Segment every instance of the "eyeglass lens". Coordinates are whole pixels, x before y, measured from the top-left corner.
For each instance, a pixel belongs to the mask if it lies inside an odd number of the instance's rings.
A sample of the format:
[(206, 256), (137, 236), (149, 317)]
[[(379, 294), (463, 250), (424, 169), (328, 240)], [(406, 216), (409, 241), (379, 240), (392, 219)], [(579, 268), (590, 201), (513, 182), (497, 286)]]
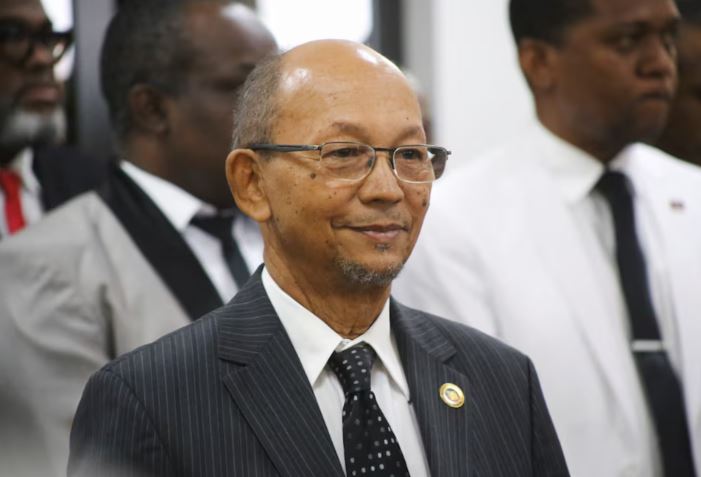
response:
[(16, 22), (0, 22), (0, 53), (5, 57), (16, 63), (22, 64), (31, 56), (38, 44), (40, 44), (50, 52), (53, 62), (57, 62), (63, 55), (69, 47), (71, 40), (70, 32), (55, 32), (48, 28), (33, 32), (26, 26)]
[[(335, 142), (324, 144), (320, 151), (322, 164), (330, 174), (336, 177), (351, 180), (364, 178), (370, 171), (375, 161), (375, 152), (373, 148), (367, 145), (356, 143)], [(394, 152), (394, 166), (397, 177), (403, 180), (413, 182), (430, 182), (440, 177), (444, 169), (447, 156), (446, 151), (441, 148), (417, 145), (399, 147)]]

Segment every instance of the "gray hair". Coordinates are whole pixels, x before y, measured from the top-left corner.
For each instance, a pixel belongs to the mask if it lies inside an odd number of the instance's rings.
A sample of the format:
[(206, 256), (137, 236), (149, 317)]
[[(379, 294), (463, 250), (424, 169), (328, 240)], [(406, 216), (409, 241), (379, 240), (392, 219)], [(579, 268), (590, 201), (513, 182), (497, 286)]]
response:
[(233, 148), (244, 148), (256, 143), (267, 143), (272, 142), (272, 132), (276, 115), (278, 111), (278, 92), (281, 74), (282, 52), (277, 52), (263, 59), (250, 74), (242, 87), (235, 106), (236, 122), (233, 133)]

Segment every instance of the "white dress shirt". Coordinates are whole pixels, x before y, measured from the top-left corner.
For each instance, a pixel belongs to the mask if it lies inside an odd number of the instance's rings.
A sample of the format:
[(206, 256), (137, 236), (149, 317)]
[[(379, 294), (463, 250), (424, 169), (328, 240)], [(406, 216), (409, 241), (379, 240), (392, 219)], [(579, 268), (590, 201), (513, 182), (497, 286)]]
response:
[[(31, 148), (24, 148), (9, 164), (7, 169), (17, 174), (21, 180), (21, 190), (20, 197), (22, 212), (27, 226), (38, 221), (42, 216), (44, 211), (41, 198), (41, 186), (32, 169), (33, 163), (33, 152)], [(9, 229), (5, 215), (5, 198), (2, 189), (0, 189), (0, 238), (9, 236)]]
[[(149, 173), (126, 161), (122, 161), (121, 167), (151, 199), (182, 236), (191, 249), (215, 287), (224, 303), (228, 302), (238, 290), (222, 252), (221, 241), (189, 222), (197, 215), (213, 215), (217, 212), (215, 207), (202, 201), (179, 187), (161, 178)], [(251, 272), (262, 262), (263, 250), (262, 242), (257, 224), (242, 215), (236, 217), (232, 232), (243, 257)]]
[(262, 278), (265, 290), (293, 345), (311, 385), (341, 464), (345, 470), (342, 419), (342, 411), (344, 404), (344, 391), (337, 377), (327, 364), (333, 352), (345, 350), (363, 341), (372, 346), (377, 355), (371, 374), (371, 386), (383, 413), (392, 427), (406, 461), (409, 472), (413, 477), (429, 476), (429, 470), (417, 420), (410, 401), (410, 393), (394, 339), (390, 330), (389, 299), (371, 327), (362, 335), (350, 341), (339, 335), (324, 322), (284, 292), (264, 268)]
[[(598, 271), (598, 278), (604, 282), (608, 306), (627, 336), (631, 337), (631, 329), (624, 296), (621, 287), (616, 256), (615, 228), (609, 203), (595, 187), (604, 170), (604, 165), (596, 159), (552, 134), (539, 124), (532, 134), (540, 144), (542, 154), (537, 157), (542, 166), (549, 170), (564, 200), (569, 204), (575, 223), (579, 226), (586, 254)], [(668, 276), (664, 262), (664, 250), (654, 229), (654, 218), (644, 202), (636, 196), (634, 176), (629, 169), (636, 145), (625, 149), (608, 164), (608, 169), (623, 173), (631, 181), (638, 239), (646, 262), (653, 304), (666, 348), (670, 350), (678, 349), (676, 329), (672, 318), (673, 312)]]

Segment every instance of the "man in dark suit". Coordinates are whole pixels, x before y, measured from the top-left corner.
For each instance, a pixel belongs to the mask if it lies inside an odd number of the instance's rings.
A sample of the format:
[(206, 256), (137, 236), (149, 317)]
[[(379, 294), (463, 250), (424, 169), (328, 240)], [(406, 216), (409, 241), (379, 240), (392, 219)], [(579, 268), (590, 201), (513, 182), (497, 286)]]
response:
[(182, 326), (228, 301), (262, 261), (262, 242), (256, 223), (236, 213), (223, 171), (230, 147), (234, 96), (257, 61), (277, 48), (274, 39), (249, 8), (224, 0), (126, 2), (110, 24), (102, 52), (102, 83), (118, 138), (122, 163), (115, 166), (105, 184), (72, 200), (29, 229), (0, 243), (0, 443), (0, 475), (65, 475), (71, 422), (82, 390), (91, 373), (119, 355)]
[(442, 173), (449, 151), (426, 144), (417, 97), (397, 67), (370, 48), (352, 42), (326, 40), (305, 44), (262, 63), (249, 77), (238, 101), (234, 151), (227, 158), (227, 178), (239, 209), (259, 223), (264, 239), (264, 265), (230, 303), (185, 328), (117, 359), (92, 376), (84, 392), (71, 433), (70, 475), (346, 476), (566, 476), (567, 468), (532, 365), (526, 356), (475, 330), (403, 306), (390, 298), (391, 284), (411, 252), (428, 206), (432, 182)]
[(71, 198), (92, 188), (104, 178), (104, 165), (67, 148), (53, 145), (64, 137), (65, 130), (65, 117), (61, 104), (63, 93), (62, 85), (55, 80), (53, 68), (71, 44), (71, 32), (55, 32), (45, 13), (40, 0), (4, 0), (0, 5), (0, 240), (39, 220), (46, 211), (54, 208)]

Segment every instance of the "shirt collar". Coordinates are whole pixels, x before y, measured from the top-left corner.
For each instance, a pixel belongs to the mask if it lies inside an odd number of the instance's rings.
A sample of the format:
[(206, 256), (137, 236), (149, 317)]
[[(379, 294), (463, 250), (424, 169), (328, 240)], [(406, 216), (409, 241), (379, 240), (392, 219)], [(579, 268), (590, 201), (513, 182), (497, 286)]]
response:
[(17, 154), (13, 160), (9, 164), (8, 169), (17, 174), (21, 178), (22, 187), (34, 196), (39, 196), (41, 192), (41, 186), (33, 170), (33, 164), (34, 156), (31, 148), (25, 148)]
[(311, 386), (317, 381), (333, 352), (343, 350), (363, 341), (372, 346), (391, 378), (408, 400), (409, 391), (395, 342), (391, 334), (390, 326), (389, 299), (385, 304), (377, 319), (364, 334), (352, 340), (345, 339), (328, 326), (325, 322), (305, 308), (280, 288), (264, 267), (262, 275), (262, 282), (268, 296), (285, 329), (300, 360)]
[(537, 160), (552, 172), (560, 192), (567, 202), (574, 203), (580, 201), (588, 195), (604, 172), (604, 167), (602, 163), (592, 156), (580, 149), (558, 137), (539, 123), (535, 127), (533, 133), (533, 140), (537, 143), (533, 149), (538, 152)]
[(628, 145), (605, 166), (597, 159), (580, 149), (558, 137), (538, 122), (531, 137), (536, 143), (532, 150), (539, 151), (538, 160), (552, 172), (562, 196), (570, 203), (575, 203), (582, 200), (589, 195), (606, 169), (625, 173), (634, 155), (637, 144)]
[(147, 172), (127, 161), (122, 161), (121, 166), (123, 170), (153, 201), (178, 231), (182, 233), (187, 227), (194, 216), (200, 214), (213, 215), (217, 210), (211, 205), (204, 202), (177, 186), (157, 176)]

